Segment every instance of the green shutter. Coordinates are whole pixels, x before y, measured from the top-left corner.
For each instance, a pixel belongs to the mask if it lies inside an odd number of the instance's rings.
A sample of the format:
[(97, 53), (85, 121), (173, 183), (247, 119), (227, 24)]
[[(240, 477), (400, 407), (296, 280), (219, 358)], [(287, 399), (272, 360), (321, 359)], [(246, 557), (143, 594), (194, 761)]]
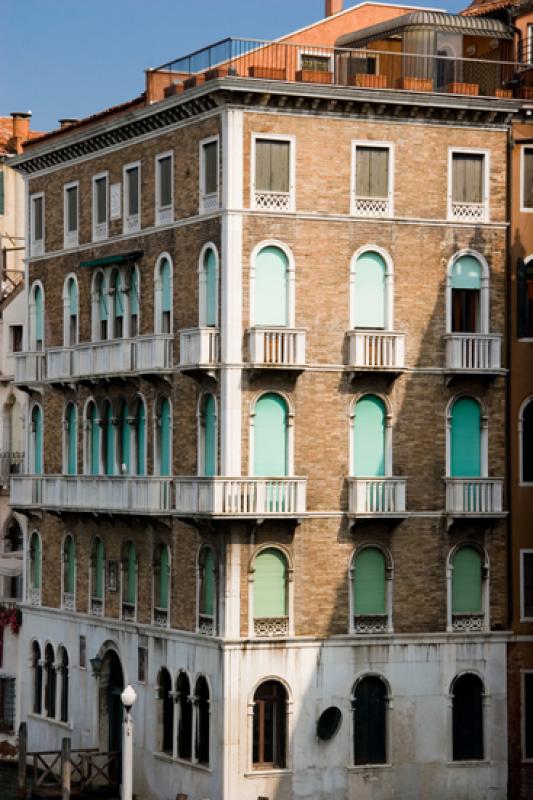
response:
[(77, 474), (77, 419), (76, 407), (72, 404), (69, 404), (67, 412), (67, 475), (73, 475)]
[(75, 281), (71, 278), (68, 285), (69, 312), (71, 316), (77, 315), (78, 311), (78, 296), (77, 285)]
[(66, 562), (65, 577), (65, 584), (64, 591), (73, 594), (75, 590), (75, 544), (72, 536), (68, 536), (65, 545), (65, 558)]
[(389, 148), (357, 146), (356, 151), (356, 196), (359, 198), (386, 198), (388, 195), (388, 172)]
[(100, 437), (99, 426), (97, 420), (97, 411), (96, 406), (92, 403), (89, 416), (90, 424), (90, 474), (95, 475), (99, 474), (100, 462)]
[(146, 419), (144, 403), (139, 400), (137, 411), (136, 443), (137, 457), (137, 475), (146, 475), (145, 451), (146, 433)]
[(464, 203), (481, 203), (483, 200), (483, 174), (484, 156), (481, 154), (465, 153), (453, 153), (452, 160), (452, 201)]
[(481, 477), (481, 416), (479, 403), (472, 398), (465, 397), (457, 400), (452, 407), (451, 418), (451, 477)]
[(122, 286), (122, 279), (118, 270), (115, 270), (112, 275), (111, 280), (111, 286), (114, 290), (113, 300), (114, 306), (114, 314), (115, 318), (119, 318), (123, 316), (124, 311), (123, 307)]
[(134, 267), (131, 272), (130, 277), (130, 312), (132, 316), (138, 315), (139, 311), (139, 298), (138, 275), (137, 271)]
[(37, 342), (42, 342), (44, 339), (44, 323), (43, 294), (40, 286), (36, 286), (34, 294), (35, 316), (35, 338)]
[(290, 185), (289, 168), (290, 142), (271, 140), (256, 140), (256, 162), (255, 185), (256, 190), (285, 193), (289, 192)]
[(200, 613), (210, 616), (214, 616), (215, 577), (214, 571), (215, 565), (213, 552), (209, 547), (204, 550), (205, 555), (203, 561), (202, 571), (203, 569), (200, 602)]
[(216, 411), (215, 398), (210, 394), (205, 397), (203, 418), (204, 430), (204, 476), (212, 476), (216, 475)]
[(160, 414), (160, 475), (165, 476), (170, 475), (170, 439), (171, 435), (170, 424), (170, 407), (168, 399), (164, 398), (161, 403)]
[(103, 542), (98, 538), (95, 543), (94, 564), (94, 585), (92, 588), (93, 597), (97, 599), (103, 599), (104, 575), (104, 567), (105, 563)]
[(136, 578), (137, 562), (136, 553), (134, 545), (131, 542), (128, 547), (126, 570), (126, 593), (125, 602), (132, 604), (136, 604)]
[(254, 475), (260, 477), (282, 477), (287, 475), (287, 407), (283, 398), (275, 394), (265, 394), (259, 398), (256, 404), (254, 427)]
[(130, 474), (130, 426), (128, 422), (129, 412), (127, 404), (123, 404), (122, 408), (120, 422), (121, 451), (122, 461), (120, 467), (121, 475), (122, 473), (122, 464), (126, 466), (126, 474)]
[(383, 554), (378, 548), (365, 548), (356, 557), (354, 566), (353, 585), (353, 591), (354, 613), (358, 615), (373, 614), (386, 614), (385, 567), (385, 559)]
[(356, 403), (353, 436), (353, 474), (357, 477), (380, 477), (385, 475), (385, 421), (386, 413), (383, 401), (378, 397), (371, 395), (366, 395)]
[(481, 557), (477, 550), (471, 547), (462, 547), (455, 554), (453, 560), (452, 585), (452, 613), (482, 613), (481, 567)]
[(481, 290), (481, 266), (478, 260), (471, 256), (463, 256), (454, 263), (452, 270), (452, 289), (470, 289)]
[(31, 572), (31, 585), (33, 589), (41, 589), (41, 542), (38, 534), (34, 533), (32, 537), (32, 541), (30, 550), (32, 555)]
[(286, 559), (280, 551), (273, 549), (268, 549), (261, 552), (254, 561), (254, 617), (282, 617), (287, 615), (287, 601), (286, 582), (287, 576)]
[(261, 250), (256, 259), (255, 272), (254, 299), (254, 324), (258, 326), (284, 326), (288, 325), (287, 305), (288, 259), (284, 252), (276, 247), (266, 247)]
[(166, 258), (161, 262), (160, 269), (161, 293), (161, 308), (162, 312), (170, 312), (172, 309), (171, 276), (170, 262)]
[(107, 299), (105, 294), (106, 286), (105, 276), (101, 275), (97, 281), (97, 287), (96, 289), (98, 298), (100, 321), (108, 321), (108, 314)]
[(0, 215), (3, 215), (5, 212), (5, 199), (4, 178), (4, 174), (3, 170), (0, 170)]
[(205, 324), (208, 326), (215, 326), (217, 313), (217, 287), (216, 264), (216, 257), (213, 250), (209, 249), (206, 254), (204, 264), (206, 283), (205, 292), (206, 290), (206, 317)]
[(33, 433), (34, 455), (34, 470), (35, 474), (41, 474), (43, 470), (43, 428), (42, 411), (39, 406), (35, 406), (32, 413), (34, 430)]
[(168, 609), (169, 591), (169, 558), (168, 549), (165, 545), (160, 548), (159, 559), (159, 588), (158, 607), (162, 609)]
[(385, 329), (385, 284), (386, 266), (383, 258), (375, 252), (365, 252), (357, 258), (355, 266), (355, 278), (352, 285), (353, 296), (352, 301), (354, 327), (365, 329)]
[(110, 404), (108, 403), (106, 407), (105, 416), (105, 440), (106, 448), (105, 471), (105, 475), (113, 475), (115, 471), (115, 433), (114, 426), (112, 423), (113, 412)]

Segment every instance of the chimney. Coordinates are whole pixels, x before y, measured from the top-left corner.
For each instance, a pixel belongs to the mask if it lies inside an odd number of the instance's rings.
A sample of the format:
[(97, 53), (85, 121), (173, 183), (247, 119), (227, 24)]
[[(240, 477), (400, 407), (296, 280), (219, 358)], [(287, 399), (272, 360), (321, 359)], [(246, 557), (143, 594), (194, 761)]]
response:
[(325, 0), (325, 17), (329, 17), (335, 15), (343, 10), (343, 0)]
[(60, 118), (59, 121), (60, 127), (62, 130), (67, 128), (79, 122), (79, 118)]
[(13, 120), (12, 135), (14, 147), (17, 153), (22, 153), (22, 142), (29, 138), (30, 126), (31, 111), (26, 112), (11, 112), (11, 116)]

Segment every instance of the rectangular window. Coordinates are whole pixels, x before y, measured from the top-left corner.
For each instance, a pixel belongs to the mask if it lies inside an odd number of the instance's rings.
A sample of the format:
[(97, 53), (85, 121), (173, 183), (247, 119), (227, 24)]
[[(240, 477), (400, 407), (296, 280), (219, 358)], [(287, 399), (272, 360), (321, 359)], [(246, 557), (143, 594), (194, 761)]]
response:
[(9, 340), (10, 352), (14, 353), (18, 352), (22, 352), (23, 340), (23, 325), (10, 325), (9, 328)]
[(533, 147), (522, 147), (521, 170), (521, 211), (533, 211)]
[(108, 174), (104, 174), (93, 177), (93, 240), (97, 241), (108, 238), (108, 208), (109, 204), (108, 195)]
[(9, 677), (7, 678), (0, 678), (0, 730), (5, 732), (14, 730), (15, 722), (15, 678)]
[(353, 192), (352, 213), (357, 216), (374, 217), (391, 217), (393, 212), (393, 169), (392, 146), (386, 143), (356, 143), (354, 148), (353, 185)]
[(533, 619), (533, 550), (521, 550), (521, 590), (522, 604), (521, 615), (522, 619)]
[(488, 158), (485, 153), (461, 151), (450, 151), (449, 200), (449, 218), (456, 221), (469, 222), (482, 222), (487, 220), (488, 194), (488, 182), (486, 171)]
[(322, 72), (331, 72), (331, 56), (308, 53), (301, 53), (300, 59), (301, 69), (306, 70)]
[(123, 229), (125, 233), (136, 231), (140, 229), (140, 165), (136, 163), (124, 167), (124, 175), (123, 179), (124, 189), (124, 214)]
[(74, 183), (64, 186), (64, 248), (78, 246), (78, 229), (79, 223), (78, 218), (79, 214), (78, 195), (78, 183)]
[(173, 221), (173, 157), (172, 153), (167, 153), (156, 157), (156, 224), (167, 224)]
[(474, 333), (478, 332), (478, 324), (480, 292), (474, 289), (452, 289), (452, 332), (470, 333)]
[(36, 256), (41, 255), (44, 251), (44, 194), (33, 194), (30, 200), (30, 249), (31, 255)]
[(255, 138), (254, 142), (255, 146), (253, 186), (253, 204), (255, 208), (270, 211), (293, 211), (294, 204), (293, 153), (293, 140), (279, 139)]
[(523, 672), (523, 679), (523, 759), (533, 759), (533, 672)]
[(83, 635), (79, 635), (79, 668), (85, 669), (87, 665), (86, 662), (86, 637)]
[(0, 169), (0, 215), (3, 215), (5, 212), (5, 196), (4, 175), (4, 171)]
[(218, 137), (201, 143), (200, 184), (200, 213), (219, 208), (219, 180)]
[(138, 646), (138, 682), (146, 682), (147, 664), (147, 648), (144, 646)]

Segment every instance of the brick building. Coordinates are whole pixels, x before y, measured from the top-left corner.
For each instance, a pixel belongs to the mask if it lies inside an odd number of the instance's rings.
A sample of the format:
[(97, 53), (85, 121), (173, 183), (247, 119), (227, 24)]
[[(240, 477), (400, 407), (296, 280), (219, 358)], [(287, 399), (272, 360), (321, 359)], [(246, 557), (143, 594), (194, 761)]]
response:
[(31, 749), (52, 749), (69, 730), (75, 746), (116, 750), (120, 743), (119, 691), (129, 681), (137, 692), (135, 790), (140, 797), (237, 798), (389, 798), (391, 794), (461, 800), (506, 797), (507, 775), (507, 508), (505, 427), (507, 367), (507, 155), (511, 124), (524, 113), (524, 87), (514, 63), (515, 32), (505, 20), (368, 4), (343, 11), (340, 3), (327, 3), (327, 19), (273, 44), (231, 39), (146, 73), (146, 92), (139, 98), (35, 140), (15, 162), (25, 179), (29, 212), (28, 313), (25, 351), (16, 358), (16, 384), (29, 393), (27, 472), (12, 483), (12, 503), (29, 521), (28, 589), (22, 645), (28, 659), (22, 693)]

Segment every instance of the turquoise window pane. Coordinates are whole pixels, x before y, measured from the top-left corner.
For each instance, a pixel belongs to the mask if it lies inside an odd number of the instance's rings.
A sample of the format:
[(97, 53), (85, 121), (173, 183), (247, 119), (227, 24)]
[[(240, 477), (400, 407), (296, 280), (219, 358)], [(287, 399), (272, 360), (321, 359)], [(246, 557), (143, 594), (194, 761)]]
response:
[(68, 407), (67, 416), (67, 471), (68, 475), (75, 475), (77, 472), (77, 450), (76, 446), (77, 442), (77, 415), (75, 406), (71, 403)]
[(43, 470), (43, 422), (42, 411), (40, 407), (35, 406), (32, 413), (33, 431), (34, 457), (34, 472), (39, 475)]
[(114, 290), (113, 298), (114, 308), (114, 313), (115, 317), (122, 317), (124, 312), (123, 303), (122, 282), (120, 273), (118, 271), (114, 271), (111, 278), (111, 286)]
[(103, 599), (104, 575), (104, 568), (105, 564), (104, 549), (102, 541), (99, 538), (96, 543), (94, 558), (94, 568), (95, 572), (94, 581), (94, 586), (92, 590), (93, 596), (98, 599)]
[(139, 312), (139, 286), (138, 273), (136, 269), (133, 269), (131, 273), (130, 302), (131, 314), (136, 316)]
[(477, 550), (471, 547), (462, 547), (455, 554), (453, 560), (452, 585), (452, 613), (481, 613), (482, 607), (482, 596), (481, 557)]
[(105, 474), (109, 475), (113, 475), (115, 471), (115, 431), (112, 422), (113, 413), (110, 404), (107, 404), (105, 415)]
[(207, 251), (205, 258), (206, 286), (206, 326), (216, 326), (217, 296), (216, 261), (215, 252), (211, 249)]
[(383, 554), (378, 548), (365, 548), (357, 555), (354, 566), (353, 587), (354, 613), (358, 615), (373, 614), (384, 614), (386, 610), (385, 571), (385, 559)]
[(463, 256), (454, 263), (452, 270), (452, 289), (481, 289), (481, 266), (478, 260), (471, 256)]
[(266, 247), (257, 255), (255, 269), (254, 304), (254, 320), (256, 326), (286, 326), (288, 322), (287, 306), (288, 260), (284, 252), (277, 247)]
[(163, 259), (160, 268), (161, 292), (162, 301), (161, 310), (164, 312), (170, 312), (172, 308), (171, 281), (171, 270), (169, 261), (167, 259)]
[(372, 395), (368, 395), (362, 398), (356, 403), (355, 410), (353, 452), (353, 474), (357, 477), (380, 477), (385, 475), (385, 425), (386, 415), (384, 403), (381, 399)]
[(130, 435), (131, 433), (130, 426), (127, 420), (129, 416), (129, 411), (128, 407), (125, 403), (122, 408), (120, 422), (121, 452), (122, 459), (121, 468), (121, 473), (123, 469), (124, 464), (126, 468), (125, 474), (130, 474)]
[(66, 569), (65, 570), (65, 592), (73, 594), (75, 590), (75, 544), (73, 538), (69, 536), (66, 541), (65, 546)]
[(285, 476), (287, 472), (287, 407), (283, 398), (275, 394), (266, 394), (259, 398), (256, 405), (254, 428), (254, 476), (267, 477)]
[(108, 318), (108, 313), (107, 298), (105, 293), (106, 289), (106, 282), (104, 277), (101, 274), (97, 280), (96, 289), (98, 300), (100, 319), (102, 321), (106, 321)]
[(158, 607), (164, 609), (168, 609), (169, 589), (169, 562), (168, 547), (162, 547), (160, 551), (159, 564), (160, 573), (159, 576), (159, 590)]
[(43, 296), (42, 289), (38, 286), (36, 286), (34, 294), (35, 316), (35, 335), (36, 341), (43, 341), (44, 337), (44, 319)]
[(211, 395), (207, 395), (204, 406), (204, 474), (207, 476), (214, 476), (216, 473), (216, 411), (215, 398)]
[(170, 439), (171, 435), (170, 424), (170, 406), (168, 401), (166, 398), (161, 401), (160, 419), (161, 425), (160, 432), (160, 474), (164, 476), (170, 475)]
[(70, 315), (77, 315), (78, 311), (78, 297), (77, 286), (76, 282), (72, 279), (70, 279), (68, 289), (69, 311)]
[(91, 440), (90, 445), (90, 475), (96, 475), (99, 473), (99, 445), (100, 441), (99, 430), (99, 426), (97, 420), (97, 411), (96, 406), (92, 403), (89, 414), (90, 426), (90, 436)]
[(128, 547), (126, 570), (126, 591), (125, 602), (135, 604), (136, 602), (136, 578), (137, 562), (136, 553), (134, 545), (131, 542)]
[(354, 326), (358, 328), (385, 329), (385, 283), (386, 267), (384, 259), (378, 254), (374, 252), (366, 252), (358, 257), (355, 267), (355, 277), (352, 288), (353, 293), (352, 302)]
[(145, 448), (146, 450), (146, 419), (144, 403), (139, 401), (137, 413), (136, 441), (137, 457), (137, 475), (145, 475), (146, 473)]
[(451, 477), (481, 477), (481, 415), (479, 403), (472, 398), (465, 397), (456, 401), (452, 407), (451, 420)]
[(215, 565), (213, 552), (209, 547), (204, 550), (202, 583), (200, 601), (200, 613), (210, 616), (214, 615), (215, 579), (214, 571)]
[(30, 550), (32, 559), (31, 562), (31, 582), (32, 588), (37, 589), (41, 588), (41, 543), (40, 538), (37, 533), (34, 533), (32, 537)]
[(287, 615), (286, 577), (287, 573), (285, 556), (279, 551), (274, 549), (268, 549), (261, 552), (254, 561), (254, 617), (283, 617)]

